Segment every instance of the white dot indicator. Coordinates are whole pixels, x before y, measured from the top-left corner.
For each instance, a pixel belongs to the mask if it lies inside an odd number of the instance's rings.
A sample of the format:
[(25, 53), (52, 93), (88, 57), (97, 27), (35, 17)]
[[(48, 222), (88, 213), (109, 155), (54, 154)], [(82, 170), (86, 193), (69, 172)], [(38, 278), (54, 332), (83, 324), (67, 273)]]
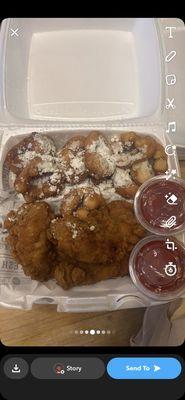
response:
[(90, 334), (93, 335), (95, 334), (95, 330), (91, 329), (93, 330), (90, 330)]
[(97, 330), (96, 333), (98, 335), (101, 333), (100, 330)]
[(80, 330), (80, 334), (83, 334), (83, 330)]
[(105, 334), (107, 332), (104, 330), (102, 330), (102, 334)]
[(90, 332), (87, 330), (85, 330), (85, 334), (88, 334)]
[(107, 334), (111, 334), (111, 331), (109, 330), (107, 330)]

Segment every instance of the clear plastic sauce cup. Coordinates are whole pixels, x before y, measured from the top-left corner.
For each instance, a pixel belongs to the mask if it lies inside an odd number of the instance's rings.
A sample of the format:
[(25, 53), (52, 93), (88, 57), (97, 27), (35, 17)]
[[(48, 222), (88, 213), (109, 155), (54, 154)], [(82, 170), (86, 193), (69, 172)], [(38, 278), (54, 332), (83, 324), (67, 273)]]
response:
[(167, 179), (165, 175), (159, 175), (145, 182), (138, 190), (135, 197), (134, 204), (135, 215), (140, 223), (150, 232), (162, 235), (167, 235), (179, 233), (185, 230), (185, 181), (182, 179), (177, 177), (174, 179)]
[(137, 289), (147, 296), (156, 300), (163, 301), (167, 301), (175, 299), (185, 293), (185, 248), (183, 244), (178, 241), (176, 237), (168, 237), (151, 235), (141, 240), (134, 248), (131, 253), (129, 263), (129, 270), (131, 278)]

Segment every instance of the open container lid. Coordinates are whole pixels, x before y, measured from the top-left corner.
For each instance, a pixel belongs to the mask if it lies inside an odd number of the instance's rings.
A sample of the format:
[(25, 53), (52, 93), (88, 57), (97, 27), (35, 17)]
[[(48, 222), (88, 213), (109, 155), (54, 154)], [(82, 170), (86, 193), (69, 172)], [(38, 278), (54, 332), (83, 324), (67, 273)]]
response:
[[(1, 83), (2, 81), (1, 108), (3, 112), (3, 119), (5, 123), (26, 124), (43, 122), (47, 123), (109, 121), (150, 118), (159, 110), (161, 101), (161, 68), (160, 43), (155, 19), (133, 18), (119, 18), (115, 19), (99, 18), (63, 18), (57, 19), (19, 18), (3, 20), (1, 32)], [(12, 33), (17, 30), (17, 35)]]

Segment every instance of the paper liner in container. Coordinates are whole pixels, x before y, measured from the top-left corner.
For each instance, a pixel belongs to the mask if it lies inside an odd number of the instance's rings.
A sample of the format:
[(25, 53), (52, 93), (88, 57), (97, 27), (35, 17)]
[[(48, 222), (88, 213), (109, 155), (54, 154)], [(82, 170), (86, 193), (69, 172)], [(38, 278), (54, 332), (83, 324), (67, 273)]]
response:
[[(132, 307), (145, 307), (152, 304), (158, 304), (158, 302), (150, 300), (137, 291), (128, 276), (123, 278), (111, 279), (87, 286), (76, 287), (66, 291), (56, 284), (54, 280), (43, 283), (33, 281), (24, 275), (21, 266), (17, 265), (10, 255), (5, 239), (7, 233), (2, 227), (0, 232), (1, 236), (0, 261), (0, 304), (7, 307), (11, 307), (27, 309), (31, 309), (33, 303), (57, 304), (57, 311), (70, 311), (75, 312), (92, 311), (113, 310)], [(3, 169), (3, 163), (8, 150), (15, 144), (19, 142), (22, 138), (34, 131), (36, 127), (10, 130), (4, 129), (2, 137), (2, 145), (0, 153), (1, 174), (0, 178), (1, 202), (1, 218), (2, 224), (6, 215), (9, 210), (18, 208), (22, 201), (11, 188), (8, 176), (8, 171)], [(164, 128), (160, 125), (156, 126), (138, 126), (134, 123), (129, 129), (133, 130), (140, 133), (151, 135), (164, 145), (170, 144), (169, 138), (165, 134)], [(46, 133), (53, 138), (57, 146), (64, 144), (68, 138), (72, 136), (76, 133), (76, 129), (52, 129), (48, 127), (44, 129), (39, 128), (39, 131)], [(128, 128), (107, 128), (109, 127), (100, 130), (109, 136), (128, 130)], [(176, 170), (179, 175), (179, 167), (177, 159), (174, 155), (168, 158), (168, 167)], [(86, 135), (92, 130), (90, 129), (79, 129), (77, 133)]]

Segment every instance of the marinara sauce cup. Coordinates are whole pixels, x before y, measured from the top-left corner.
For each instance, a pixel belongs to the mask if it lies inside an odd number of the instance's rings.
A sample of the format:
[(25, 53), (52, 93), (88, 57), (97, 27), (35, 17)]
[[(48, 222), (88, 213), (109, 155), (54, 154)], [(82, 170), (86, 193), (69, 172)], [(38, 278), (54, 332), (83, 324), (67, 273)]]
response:
[(185, 230), (185, 181), (178, 177), (167, 179), (166, 175), (158, 175), (145, 182), (137, 191), (134, 201), (134, 208), (136, 217), (143, 227), (150, 232), (162, 235), (167, 235), (179, 233)]
[(168, 237), (152, 235), (141, 240), (133, 249), (130, 256), (129, 265), (129, 271), (132, 280), (137, 289), (148, 297), (160, 301), (169, 301), (175, 299), (185, 293), (185, 248), (183, 244), (178, 241), (176, 237)]

